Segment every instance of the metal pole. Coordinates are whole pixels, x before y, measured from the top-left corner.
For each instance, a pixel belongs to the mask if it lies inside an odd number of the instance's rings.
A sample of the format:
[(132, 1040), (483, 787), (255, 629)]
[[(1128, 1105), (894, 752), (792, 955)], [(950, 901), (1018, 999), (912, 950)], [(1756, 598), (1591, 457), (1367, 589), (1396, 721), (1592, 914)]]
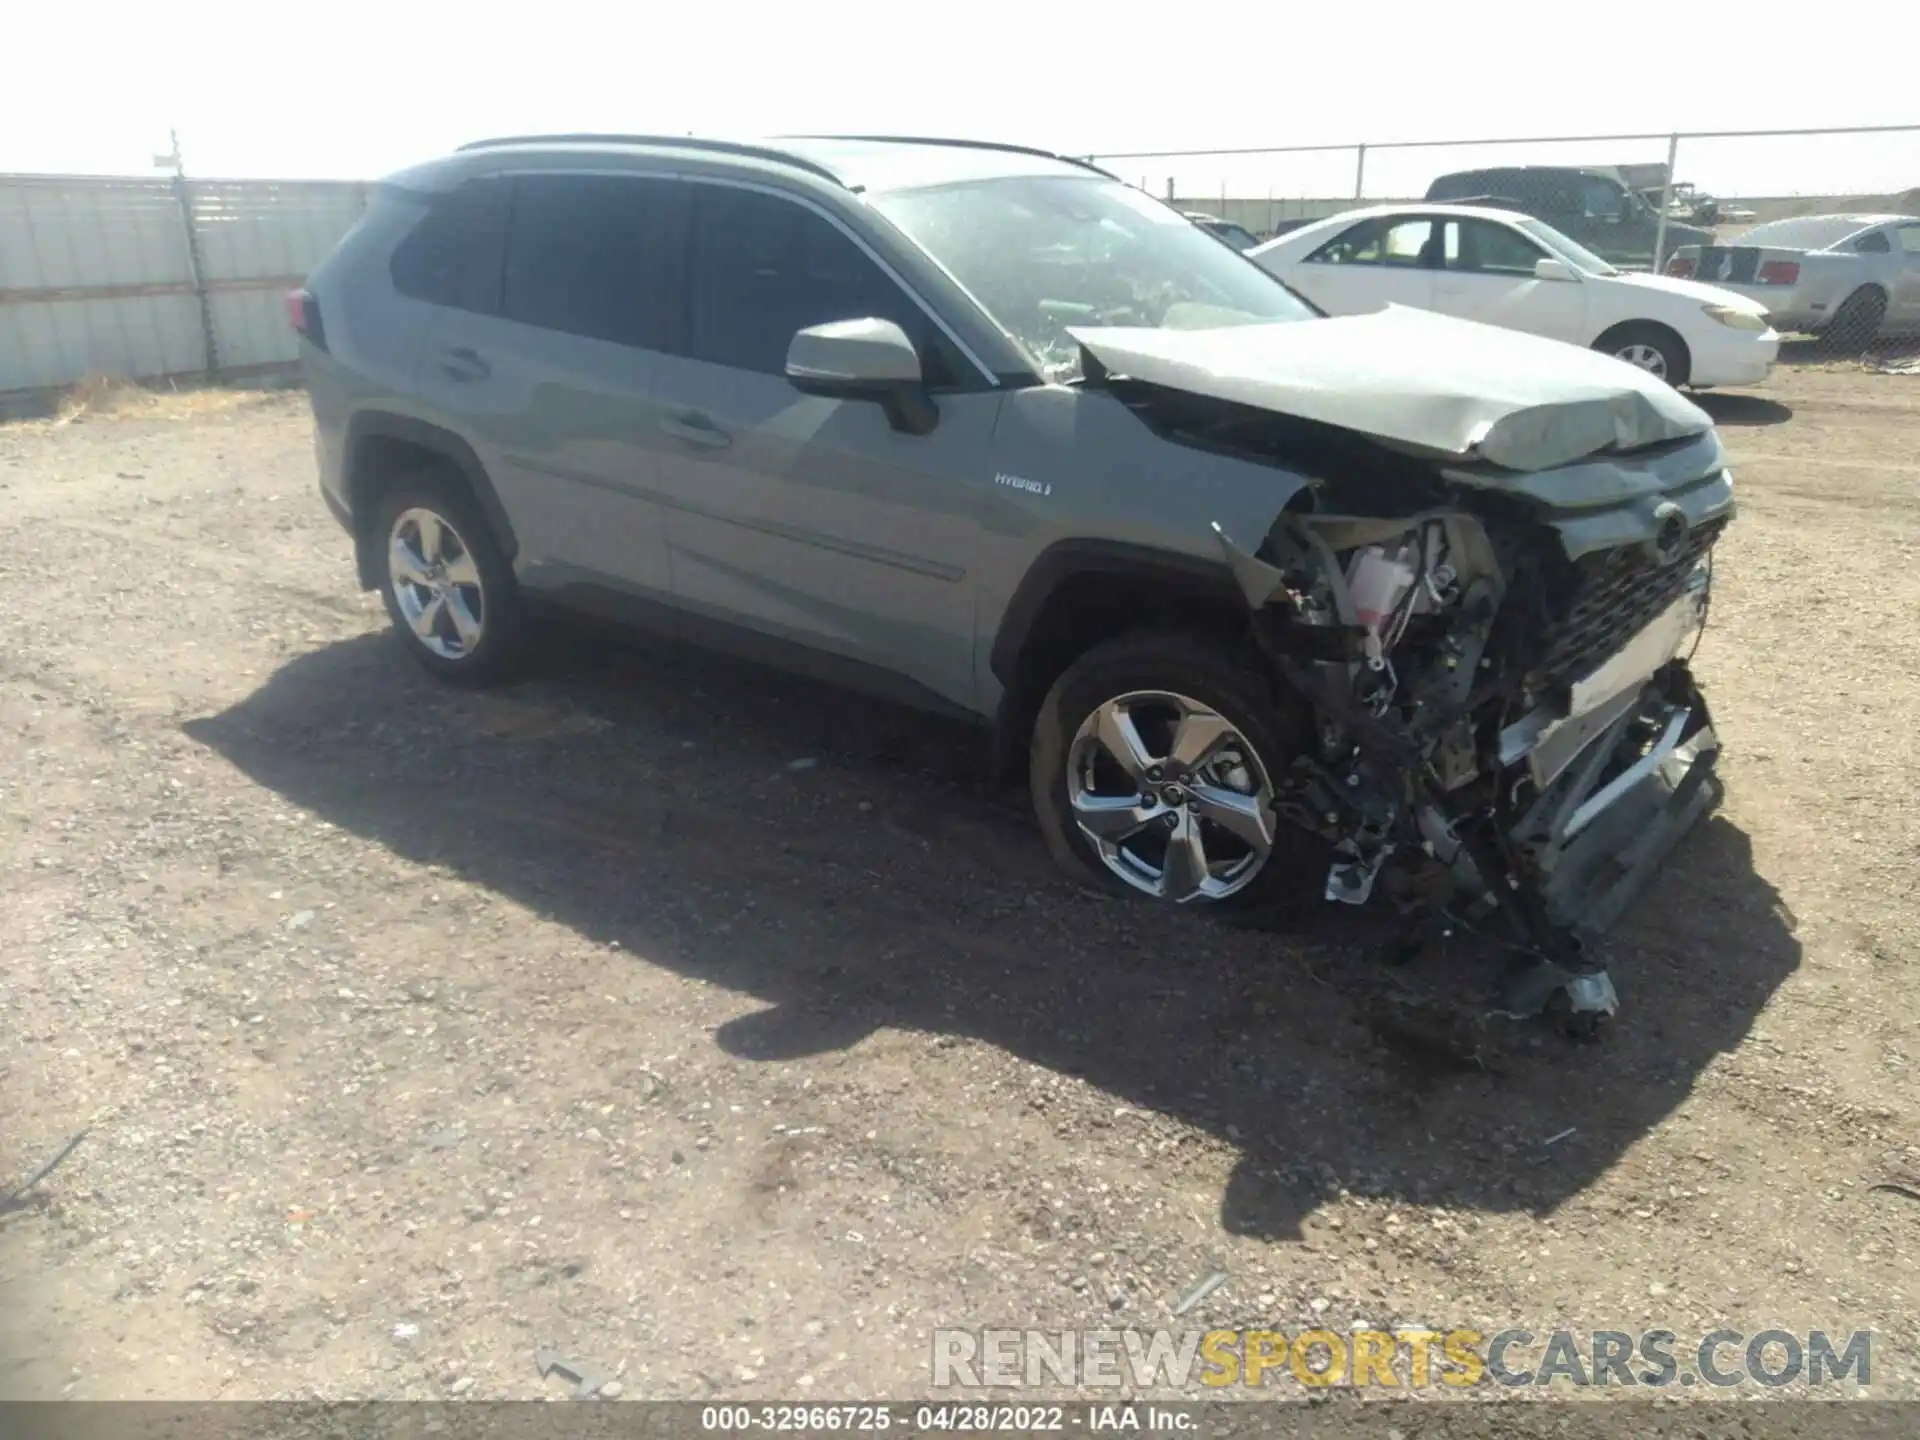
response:
[(1175, 177), (1169, 176), (1166, 183), (1166, 198), (1169, 203), (1173, 202), (1175, 198)]
[(1363, 142), (1356, 146), (1357, 157), (1354, 196), (1355, 201), (1362, 199), (1364, 194), (1365, 172), (1367, 144)]
[(219, 363), (214, 320), (204, 274), (191, 202), (177, 130), (170, 131), (171, 151), (169, 157), (174, 172), (171, 187), (181, 217), (190, 277), (199, 310), (203, 339), (206, 372), (210, 377), (218, 373)]
[(1656, 275), (1664, 271), (1664, 244), (1673, 189), (1679, 139), (1679, 133), (1670, 134), (1667, 155), (1666, 174), (1662, 189), (1660, 211), (1657, 219), (1655, 243), (1651, 269)]

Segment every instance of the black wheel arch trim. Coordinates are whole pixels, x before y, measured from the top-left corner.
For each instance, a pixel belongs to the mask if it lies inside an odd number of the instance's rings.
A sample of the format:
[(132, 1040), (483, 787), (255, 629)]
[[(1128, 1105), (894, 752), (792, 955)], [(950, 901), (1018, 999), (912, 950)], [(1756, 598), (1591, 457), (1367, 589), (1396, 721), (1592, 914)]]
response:
[(1245, 603), (1224, 559), (1213, 561), (1184, 552), (1124, 542), (1099, 540), (1063, 540), (1046, 547), (1027, 570), (1005, 609), (989, 655), (990, 670), (1003, 686), (1012, 689), (1018, 680), (1020, 660), (1047, 605), (1063, 584), (1089, 574), (1145, 580), (1172, 585), (1196, 595)]
[(364, 511), (359, 491), (361, 446), (369, 439), (389, 439), (403, 442), (433, 453), (449, 462), (466, 482), (492, 532), (492, 537), (509, 565), (518, 557), (517, 541), (510, 520), (487, 471), (470, 444), (458, 434), (430, 421), (386, 411), (370, 410), (358, 412), (349, 421), (345, 449), (348, 486), (361, 536), (369, 517)]
[(1189, 553), (1120, 541), (1071, 539), (1054, 542), (1041, 552), (1023, 576), (1004, 612), (989, 655), (990, 669), (1003, 688), (993, 728), (993, 775), (1004, 783), (1019, 769), (1032, 722), (1043, 698), (1021, 675), (1021, 660), (1049, 603), (1062, 586), (1089, 574), (1169, 585), (1194, 596), (1243, 606), (1244, 600), (1223, 557), (1218, 563)]

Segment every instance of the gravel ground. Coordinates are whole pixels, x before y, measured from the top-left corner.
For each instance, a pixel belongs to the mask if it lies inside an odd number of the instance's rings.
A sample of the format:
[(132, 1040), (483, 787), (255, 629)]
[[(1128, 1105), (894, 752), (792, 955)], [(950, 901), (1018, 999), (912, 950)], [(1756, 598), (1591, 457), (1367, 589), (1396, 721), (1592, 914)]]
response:
[[(487, 696), (438, 687), (397, 650), (315, 493), (308, 416), (299, 396), (217, 397), (0, 432), (0, 1195), (85, 1126), (74, 1154), (0, 1220), (0, 1398), (542, 1396), (534, 1351), (552, 1344), (644, 1398), (921, 1395), (934, 1325), (1431, 1325), (1876, 1330), (1875, 1392), (1919, 1395), (1920, 1128), (1914, 1122), (1920, 847), (1920, 379), (1803, 365), (1759, 393), (1709, 396), (1734, 452), (1743, 512), (1720, 551), (1714, 625), (1699, 659), (1728, 749), (1728, 804), (1686, 844), (1615, 947), (1625, 1010), (1595, 1047), (1517, 1028), (1468, 1053), (1398, 1022), (1362, 916), (1242, 928), (1090, 898), (1055, 877), (1017, 801), (982, 788), (979, 749), (964, 731), (754, 671), (567, 637), (528, 681)], [(1230, 1279), (1179, 1323), (1174, 1300), (1215, 1267)]]

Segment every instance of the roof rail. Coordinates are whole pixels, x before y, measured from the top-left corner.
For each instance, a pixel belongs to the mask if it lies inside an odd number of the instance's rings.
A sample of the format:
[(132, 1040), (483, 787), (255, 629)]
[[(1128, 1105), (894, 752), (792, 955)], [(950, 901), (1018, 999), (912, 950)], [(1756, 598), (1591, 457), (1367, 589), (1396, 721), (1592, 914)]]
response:
[(1110, 179), (1119, 178), (1086, 158), (1064, 155), (1039, 148), (1009, 143), (958, 138), (877, 134), (817, 134), (794, 136), (784, 138), (875, 143), (889, 143), (983, 149), (1050, 159), (1089, 170)]
[(458, 147), (459, 153), (514, 145), (567, 144), (638, 144), (735, 154), (784, 163), (841, 184), (842, 178), (826, 166), (790, 152), (769, 146), (685, 136), (601, 133), (559, 133), (504, 136), (469, 142)]

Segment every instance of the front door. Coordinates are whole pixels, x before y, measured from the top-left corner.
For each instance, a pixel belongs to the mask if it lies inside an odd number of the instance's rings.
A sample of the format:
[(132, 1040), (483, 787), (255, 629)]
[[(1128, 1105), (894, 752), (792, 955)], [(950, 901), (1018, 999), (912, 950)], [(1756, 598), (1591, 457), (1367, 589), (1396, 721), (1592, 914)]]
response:
[(1512, 226), (1488, 220), (1463, 218), (1445, 221), (1442, 267), (1435, 279), (1436, 309), (1457, 317), (1579, 344), (1586, 344), (1586, 293), (1577, 273), (1568, 280), (1553, 281), (1536, 278), (1535, 267), (1541, 259), (1559, 258)]
[[(974, 700), (972, 585), (998, 392), (946, 343), (925, 312), (866, 246), (810, 202), (784, 193), (704, 181), (693, 185), (686, 357), (663, 361), (656, 386), (661, 405), (654, 442), (669, 504), (668, 541), (676, 598), (692, 618), (705, 618), (806, 646), (893, 676), (963, 707)], [(786, 353), (795, 331), (811, 325), (866, 316), (894, 320), (915, 340), (936, 397), (939, 421), (929, 435), (896, 432), (878, 403), (803, 395), (784, 376)]]

